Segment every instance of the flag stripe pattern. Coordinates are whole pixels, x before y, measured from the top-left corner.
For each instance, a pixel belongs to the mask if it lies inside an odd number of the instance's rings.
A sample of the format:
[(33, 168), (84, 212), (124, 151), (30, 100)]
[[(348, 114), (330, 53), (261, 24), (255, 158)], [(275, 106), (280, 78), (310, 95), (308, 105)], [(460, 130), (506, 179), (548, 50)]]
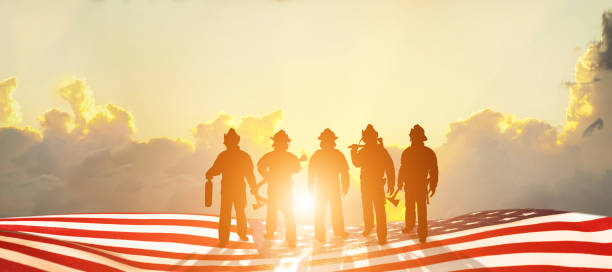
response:
[(419, 243), (414, 233), (402, 234), (403, 222), (389, 222), (389, 243), (383, 246), (377, 245), (375, 234), (365, 237), (361, 236), (362, 227), (348, 227), (349, 236), (346, 240), (332, 237), (324, 244), (314, 240), (312, 226), (301, 226), (298, 232), (299, 242), (296, 249), (289, 249), (282, 240), (283, 234), (272, 240), (263, 240), (264, 223), (258, 220), (249, 220), (248, 241), (239, 240), (233, 219), (230, 241), (225, 248), (217, 248), (218, 217), (210, 215), (184, 214), (76, 214), (4, 218), (0, 219), (0, 271), (197, 271), (205, 269), (223, 271), (293, 270), (322, 271), (389, 271), (416, 268), (425, 271), (612, 271), (612, 218), (579, 213), (526, 209), (477, 212), (445, 220), (429, 221), (429, 236), (427, 242)]

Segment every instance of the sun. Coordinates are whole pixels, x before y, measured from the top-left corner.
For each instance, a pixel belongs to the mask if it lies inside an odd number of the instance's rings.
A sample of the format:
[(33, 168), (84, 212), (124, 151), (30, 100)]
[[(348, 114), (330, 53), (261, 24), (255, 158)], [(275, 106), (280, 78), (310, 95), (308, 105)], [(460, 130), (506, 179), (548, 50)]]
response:
[(295, 212), (299, 215), (308, 214), (312, 214), (314, 211), (315, 203), (315, 199), (313, 195), (308, 192), (308, 190), (297, 190), (294, 194), (294, 198)]

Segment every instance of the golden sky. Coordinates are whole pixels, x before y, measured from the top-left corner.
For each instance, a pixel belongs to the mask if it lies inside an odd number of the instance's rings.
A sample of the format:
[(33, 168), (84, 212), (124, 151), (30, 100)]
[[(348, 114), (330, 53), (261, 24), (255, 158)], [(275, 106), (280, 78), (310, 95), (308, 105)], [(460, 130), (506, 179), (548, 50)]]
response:
[(307, 148), (316, 147), (316, 137), (325, 126), (334, 129), (343, 145), (359, 140), (359, 131), (372, 122), (388, 143), (407, 144), (409, 128), (418, 121), (426, 130), (432, 146), (443, 144), (450, 124), (484, 108), (514, 113), (519, 117), (534, 117), (560, 126), (565, 123), (565, 109), (568, 103), (567, 89), (559, 83), (573, 78), (575, 60), (584, 52), (588, 42), (600, 38), (600, 14), (609, 7), (609, 1), (513, 1), (509, 2), (473, 1), (276, 1), (252, 1), (36, 1), (0, 1), (0, 17), (3, 22), (0, 47), (0, 78), (18, 77), (19, 85), (14, 97), (22, 105), (23, 123), (37, 127), (39, 115), (52, 108), (70, 109), (57, 95), (57, 87), (70, 78), (86, 79), (100, 104), (113, 103), (127, 109), (135, 118), (137, 139), (162, 136), (191, 138), (191, 128), (197, 123), (214, 119), (221, 111), (236, 116), (259, 116), (278, 110), (283, 110), (282, 128), (286, 129), (296, 144)]
[[(202, 207), (203, 175), (222, 147), (222, 135), (231, 125), (241, 136), (241, 145), (256, 161), (271, 148), (269, 137), (282, 127), (293, 138), (290, 151), (311, 154), (318, 148), (318, 134), (327, 126), (338, 134), (338, 148), (348, 156), (346, 146), (358, 141), (367, 123), (372, 123), (380, 133), (398, 169), (401, 149), (409, 143), (408, 132), (416, 122), (423, 126), (440, 164), (440, 185), (430, 210), (433, 218), (443, 218), (477, 210), (533, 207), (612, 215), (609, 193), (612, 188), (612, 136), (608, 123), (612, 118), (612, 49), (612, 14), (606, 12), (609, 1), (332, 1), (26, 1), (12, 2), (0, 0), (0, 186), (0, 216), (77, 212), (130, 211), (217, 213), (218, 202), (211, 208)], [(296, 209), (311, 208), (311, 196), (307, 194), (305, 171), (295, 176)], [(358, 169), (351, 166), (352, 186), (345, 200), (344, 210), (359, 206)], [(402, 209), (389, 207), (390, 219), (402, 219)], [(360, 214), (347, 213), (347, 222), (360, 222)], [(262, 217), (264, 212), (258, 211), (248, 216)]]

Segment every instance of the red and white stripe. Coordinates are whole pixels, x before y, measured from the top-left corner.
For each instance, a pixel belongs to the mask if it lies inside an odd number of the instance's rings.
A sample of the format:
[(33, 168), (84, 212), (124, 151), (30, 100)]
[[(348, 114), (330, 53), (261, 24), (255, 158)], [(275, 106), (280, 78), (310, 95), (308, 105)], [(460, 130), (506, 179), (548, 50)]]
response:
[(382, 246), (356, 246), (350, 242), (335, 251), (319, 254), (305, 254), (289, 257), (261, 257), (252, 236), (253, 229), (249, 228), (249, 241), (242, 242), (233, 231), (227, 248), (216, 248), (217, 240), (218, 217), (214, 216), (182, 214), (86, 214), (22, 217), (0, 219), (0, 270), (11, 271), (34, 271), (38, 269), (48, 271), (170, 271), (211, 269), (209, 270), (315, 270), (319, 271), (342, 270), (403, 270), (417, 267), (422, 271), (480, 270), (493, 271), (541, 270), (546, 271), (612, 271), (612, 218), (578, 213), (562, 213), (444, 234), (429, 237), (427, 243), (420, 244), (413, 240), (401, 240)]

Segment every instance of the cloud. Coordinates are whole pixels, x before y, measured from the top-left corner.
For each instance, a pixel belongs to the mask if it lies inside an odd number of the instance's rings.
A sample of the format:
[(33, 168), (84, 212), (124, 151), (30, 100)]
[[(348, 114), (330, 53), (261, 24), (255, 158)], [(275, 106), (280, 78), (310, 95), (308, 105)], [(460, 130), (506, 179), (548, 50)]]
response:
[(61, 126), (60, 130), (65, 130), (69, 129), (74, 135), (87, 140), (91, 144), (98, 147), (119, 145), (128, 142), (135, 131), (134, 123), (132, 114), (118, 106), (112, 104), (108, 104), (101, 106), (96, 105), (93, 93), (87, 86), (83, 80), (74, 80), (74, 81), (60, 88), (58, 92), (71, 106), (73, 117), (68, 118), (66, 113), (62, 114), (56, 110), (51, 111), (41, 118), (43, 129), (49, 129), (50, 122), (55, 122), (54, 126)]
[(229, 115), (222, 113), (213, 121), (196, 125), (192, 130), (193, 137), (194, 137), (198, 146), (202, 148), (209, 148), (212, 146), (218, 146), (223, 135), (214, 134), (220, 131), (227, 131), (230, 127), (235, 128), (238, 134), (246, 136), (243, 140), (241, 137), (241, 145), (247, 145), (255, 147), (266, 143), (271, 144), (272, 141), (268, 138), (278, 130), (278, 126), (282, 118), (282, 111), (278, 110), (260, 118), (254, 117), (245, 117), (237, 120)]
[(435, 217), (444, 217), (479, 210), (520, 207), (549, 208), (612, 215), (612, 200), (609, 196), (612, 188), (612, 169), (610, 163), (612, 159), (612, 132), (603, 125), (603, 120), (612, 118), (612, 78), (609, 37), (612, 33), (611, 14), (605, 13), (603, 25), (604, 29), (601, 41), (590, 45), (577, 62), (575, 68), (575, 83), (567, 85), (569, 89), (569, 103), (566, 113), (566, 123), (561, 129), (545, 122), (528, 118), (522, 119), (488, 109), (474, 114), (468, 118), (451, 124), (446, 142), (437, 149), (440, 167), (440, 181), (438, 193), (432, 201), (431, 212)]
[[(282, 112), (277, 111), (261, 117), (236, 118), (223, 113), (212, 121), (196, 125), (193, 131), (195, 145), (184, 139), (155, 138), (141, 142), (131, 139), (135, 131), (133, 116), (126, 110), (113, 104), (97, 105), (92, 92), (83, 80), (75, 80), (59, 88), (58, 93), (71, 106), (72, 112), (51, 109), (39, 117), (41, 132), (28, 128), (4, 127), (0, 128), (0, 181), (3, 189), (0, 193), (0, 217), (7, 216), (59, 213), (92, 212), (195, 212), (217, 213), (219, 197), (215, 197), (213, 208), (203, 208), (203, 174), (223, 148), (222, 141), (223, 135), (229, 127), (235, 127), (242, 136), (242, 144), (257, 154), (269, 148), (268, 137), (274, 133), (282, 117)], [(219, 182), (215, 182), (215, 191), (220, 193)], [(11, 83), (12, 92), (15, 84)]]
[(602, 37), (600, 42), (596, 44), (600, 52), (600, 64), (603, 64), (608, 69), (612, 68), (612, 13), (606, 11), (602, 16)]
[[(572, 149), (561, 147), (557, 142), (557, 129), (549, 124), (535, 119), (518, 119), (511, 115), (506, 115), (489, 109), (476, 113), (465, 120), (453, 123), (447, 137), (446, 143), (436, 150), (440, 167), (440, 181), (437, 194), (432, 201), (432, 214), (439, 216), (450, 216), (472, 211), (517, 207), (523, 207), (530, 204), (523, 202), (526, 196), (538, 197), (531, 187), (538, 186), (553, 187), (551, 182), (570, 177), (574, 172), (573, 167), (576, 163)], [(548, 203), (543, 207), (558, 208), (554, 203)]]
[(13, 92), (16, 88), (17, 84), (17, 80), (13, 77), (0, 82), (0, 123), (15, 124), (21, 122), (21, 114), (19, 104), (14, 100), (13, 96)]
[(12, 175), (19, 165), (16, 165), (14, 159), (25, 152), (30, 147), (35, 143), (39, 142), (41, 138), (39, 133), (27, 127), (22, 129), (13, 127), (5, 127), (0, 129), (0, 142), (2, 146), (0, 154), (0, 168), (4, 174)]
[(52, 109), (39, 118), (39, 119), (44, 135), (48, 136), (55, 136), (60, 137), (68, 135), (72, 130), (74, 126), (73, 118), (69, 113), (60, 111), (56, 109)]
[(86, 123), (92, 118), (95, 113), (95, 101), (91, 92), (82, 80), (77, 80), (60, 88), (58, 92), (70, 105), (75, 116), (75, 122), (79, 128), (83, 129), (86, 127)]
[(599, 118), (598, 119), (586, 128), (583, 133), (583, 137), (591, 135), (596, 129), (599, 130), (603, 129), (604, 124), (603, 119)]

